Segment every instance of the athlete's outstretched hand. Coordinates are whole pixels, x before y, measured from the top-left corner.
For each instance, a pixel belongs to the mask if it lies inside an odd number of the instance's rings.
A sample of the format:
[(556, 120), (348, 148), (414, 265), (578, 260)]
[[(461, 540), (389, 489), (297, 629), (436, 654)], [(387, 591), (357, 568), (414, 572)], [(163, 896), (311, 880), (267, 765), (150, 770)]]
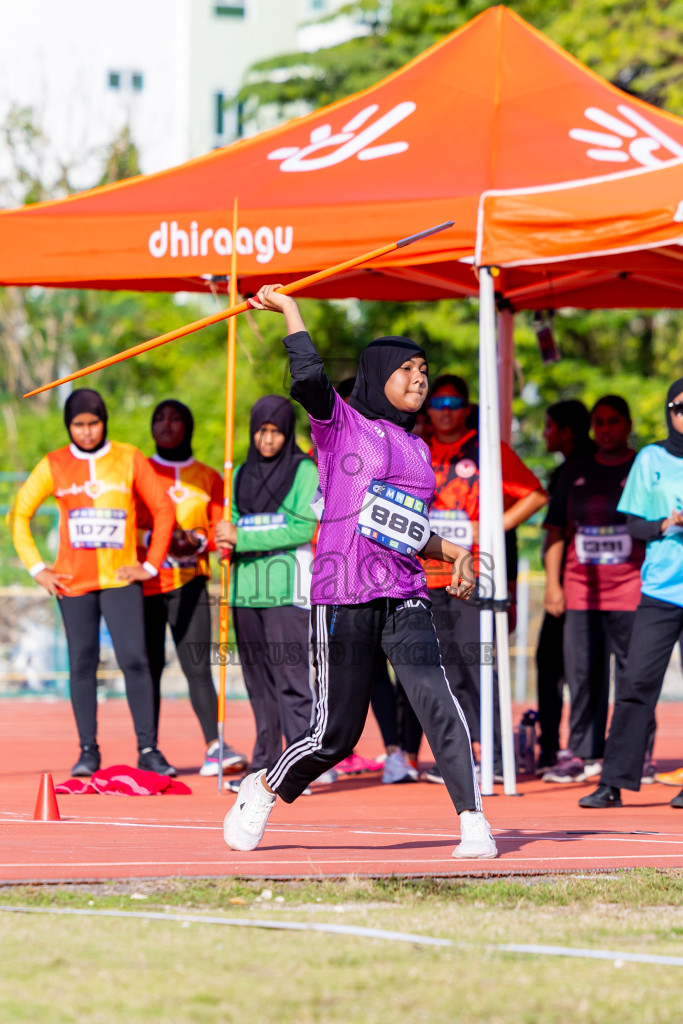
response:
[(283, 286), (277, 283), (262, 286), (257, 295), (249, 299), (249, 303), (253, 308), (279, 312), (284, 315), (288, 334), (291, 334), (306, 330), (297, 305), (294, 299), (277, 291)]
[(249, 304), (255, 308), (265, 309), (284, 313), (286, 307), (288, 303), (296, 304), (294, 300), (278, 291), (283, 285), (279, 283), (263, 285), (259, 290), (257, 294), (249, 299)]
[(69, 588), (65, 583), (73, 578), (72, 574), (56, 573), (51, 567), (46, 567), (33, 577), (35, 581), (45, 589), (50, 594), (60, 599), (64, 594), (69, 594)]

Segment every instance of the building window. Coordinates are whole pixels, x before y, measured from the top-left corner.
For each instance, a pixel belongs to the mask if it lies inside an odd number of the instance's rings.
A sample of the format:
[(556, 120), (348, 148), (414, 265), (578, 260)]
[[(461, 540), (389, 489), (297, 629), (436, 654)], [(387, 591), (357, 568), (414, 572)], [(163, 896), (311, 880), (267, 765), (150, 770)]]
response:
[(121, 86), (121, 74), (118, 72), (109, 72), (108, 77), (108, 84), (109, 88), (114, 89), (119, 89)]
[(214, 124), (215, 128), (215, 134), (218, 136), (222, 136), (224, 132), (225, 99), (224, 94), (219, 92), (215, 94), (215, 120)]
[(131, 86), (134, 91), (141, 91), (143, 88), (143, 74), (139, 72), (134, 72), (131, 76)]
[(215, 4), (214, 9), (214, 14), (217, 16), (240, 17), (241, 18), (245, 16), (246, 11), (244, 3), (230, 3), (226, 4)]

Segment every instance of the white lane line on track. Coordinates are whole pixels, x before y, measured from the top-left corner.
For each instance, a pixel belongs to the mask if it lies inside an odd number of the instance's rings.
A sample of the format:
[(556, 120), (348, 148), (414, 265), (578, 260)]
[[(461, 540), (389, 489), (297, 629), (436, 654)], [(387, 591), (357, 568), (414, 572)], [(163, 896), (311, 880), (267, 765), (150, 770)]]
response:
[[(675, 833), (631, 833), (627, 835), (606, 832), (602, 834), (592, 832), (571, 834), (551, 832), (515, 830), (515, 835), (505, 835), (502, 829), (493, 828), (493, 832), (500, 843), (513, 843), (522, 840), (549, 841), (565, 843), (575, 843), (589, 841), (642, 844), (661, 844), (683, 846), (683, 836)], [(351, 835), (367, 835), (413, 839), (442, 839), (447, 842), (454, 842), (460, 838), (458, 833), (444, 833), (354, 829), (346, 826), (273, 826), (268, 829), (268, 834), (323, 835), (335, 832), (346, 832)], [(58, 822), (37, 822), (28, 817), (23, 819), (0, 819), (0, 824), (52, 824), (106, 826), (121, 828), (132, 828), (221, 831), (222, 823), (203, 825), (199, 824), (157, 823), (132, 819), (124, 820), (63, 818)]]
[(545, 945), (504, 944), (485, 944), (479, 947), (472, 943), (454, 942), (449, 939), (347, 925), (321, 923), (250, 920), (194, 915), (151, 912), (114, 911), (48, 907), (32, 908), (0, 905), (0, 911), (22, 914), (40, 913), (44, 914), (100, 917), (216, 925), (286, 931), (312, 931), (331, 934), (411, 943), (416, 944), (473, 950), (482, 949), (489, 951), (515, 953), (536, 956), (553, 956), (611, 961), (618, 967), (626, 963), (635, 963), (683, 967), (683, 957), (665, 955)]
[[(131, 861), (123, 860), (107, 862), (93, 861), (77, 862), (69, 861), (68, 868), (104, 868), (153, 867), (159, 869), (181, 866), (188, 868), (218, 865), (227, 870), (248, 866), (254, 870), (269, 866), (280, 867), (294, 865), (301, 869), (304, 865), (302, 858), (290, 859), (265, 859), (256, 854), (249, 860), (234, 860), (229, 855), (219, 860), (196, 860), (188, 859), (173, 861), (164, 861), (157, 859), (150, 861)], [(429, 860), (403, 857), (392, 858), (379, 851), (381, 855), (373, 858), (332, 858), (312, 857), (308, 852), (305, 857), (307, 867), (317, 871), (340, 865), (356, 866), (361, 864), (374, 865), (407, 865), (411, 873), (415, 873), (415, 866), (420, 865), (428, 868), (437, 864), (449, 864), (457, 875), (456, 865), (475, 863), (482, 864), (480, 860), (473, 861), (462, 859), (455, 860), (451, 857), (435, 857)], [(510, 855), (508, 859), (487, 860), (481, 869), (494, 872), (498, 869), (514, 870), (520, 865), (530, 865), (540, 867), (550, 862), (575, 864), (592, 863), (598, 861), (616, 861), (623, 865), (625, 858), (621, 855), (581, 856), (521, 858)], [(21, 868), (28, 870), (39, 868), (61, 869), (61, 865), (54, 862), (36, 862), (26, 859), (19, 862), (5, 862), (0, 859), (0, 869)], [(627, 859), (643, 861), (650, 860), (659, 861), (681, 859), (681, 855), (669, 853), (655, 854), (637, 854)]]

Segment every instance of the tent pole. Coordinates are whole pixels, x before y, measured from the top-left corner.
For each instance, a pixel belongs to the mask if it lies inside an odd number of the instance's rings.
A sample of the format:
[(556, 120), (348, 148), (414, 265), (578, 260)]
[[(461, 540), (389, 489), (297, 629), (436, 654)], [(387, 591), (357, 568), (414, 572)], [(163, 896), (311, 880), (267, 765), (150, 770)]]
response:
[(499, 346), (498, 351), (498, 379), (500, 399), (500, 427), (501, 439), (507, 443), (511, 444), (512, 426), (512, 409), (514, 377), (514, 313), (508, 308), (497, 313), (497, 322)]
[[(226, 393), (224, 459), (223, 519), (229, 522), (232, 517), (232, 491), (235, 411), (236, 359), (236, 317), (228, 320), (228, 338), (226, 364)], [(217, 786), (219, 795), (223, 790), (223, 768), (226, 689), (226, 669), (228, 658), (229, 627), (230, 560), (227, 556), (220, 561), (221, 577), (219, 607), (219, 682), (217, 731), (219, 743), (219, 752)], [(237, 298), (236, 247), (238, 216), (238, 200), (235, 196), (233, 212), (231, 265), (229, 288), (229, 306), (235, 306)]]
[[(480, 303), (479, 316), (479, 460), (480, 482), (479, 523), (480, 577), (487, 555), (492, 551), (491, 494), (491, 476), (488, 439), (490, 428), (490, 402), (487, 367), (490, 352), (495, 353), (495, 318), (493, 288), (488, 268), (481, 268), (479, 272)], [(480, 683), (480, 737), (481, 791), (484, 796), (493, 795), (493, 661), (489, 654), (493, 649), (493, 611), (483, 608), (480, 612), (480, 650), (479, 661)], [(494, 592), (491, 586), (481, 586), (483, 596), (492, 597)]]
[(502, 477), (501, 467), (496, 342), (495, 295), (491, 271), (484, 267), (479, 270), (480, 296), (480, 528), (479, 537), (481, 568), (485, 568), (485, 558), (490, 555), (493, 580), (492, 595), (495, 609), (480, 611), (481, 651), (480, 665), (481, 681), (481, 750), (482, 793), (489, 796), (493, 789), (493, 659), (489, 657), (493, 638), (494, 617), (495, 624), (504, 786), (505, 795), (516, 794), (516, 783), (512, 729), (507, 604), (507, 578), (503, 524)]

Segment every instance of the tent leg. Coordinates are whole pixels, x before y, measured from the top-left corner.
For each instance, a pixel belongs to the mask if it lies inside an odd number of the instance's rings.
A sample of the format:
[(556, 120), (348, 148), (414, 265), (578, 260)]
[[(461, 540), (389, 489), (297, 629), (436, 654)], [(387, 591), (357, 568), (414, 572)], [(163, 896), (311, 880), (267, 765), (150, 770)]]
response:
[(507, 443), (511, 444), (512, 426), (512, 408), (514, 385), (514, 313), (510, 310), (503, 310), (497, 314), (498, 340), (498, 372), (500, 420), (500, 429), (501, 439)]
[[(486, 267), (479, 269), (480, 295), (480, 522), (479, 536), (480, 554), (480, 572), (488, 563), (492, 571), (492, 596), (495, 601), (495, 616), (490, 612), (483, 611), (480, 617), (482, 653), (487, 650), (483, 645), (492, 632), (492, 621), (495, 617), (504, 789), (506, 796), (517, 793), (513, 745), (509, 650), (507, 613), (504, 609), (507, 598), (507, 578), (503, 521), (502, 481), (498, 395), (494, 279)], [(482, 793), (487, 796), (492, 792), (493, 774), (493, 665), (480, 664), (481, 694)]]

